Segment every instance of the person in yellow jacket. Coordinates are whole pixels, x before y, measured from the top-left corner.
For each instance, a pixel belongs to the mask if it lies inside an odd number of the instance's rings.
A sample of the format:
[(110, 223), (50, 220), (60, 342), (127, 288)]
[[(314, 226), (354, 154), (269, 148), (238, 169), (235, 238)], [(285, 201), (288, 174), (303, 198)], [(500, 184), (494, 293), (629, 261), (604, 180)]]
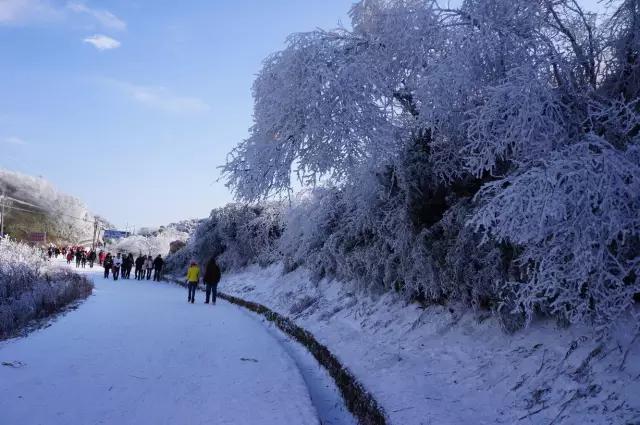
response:
[(186, 278), (188, 287), (188, 302), (194, 303), (195, 295), (196, 290), (199, 282), (200, 276), (200, 269), (196, 262), (192, 261), (188, 269)]

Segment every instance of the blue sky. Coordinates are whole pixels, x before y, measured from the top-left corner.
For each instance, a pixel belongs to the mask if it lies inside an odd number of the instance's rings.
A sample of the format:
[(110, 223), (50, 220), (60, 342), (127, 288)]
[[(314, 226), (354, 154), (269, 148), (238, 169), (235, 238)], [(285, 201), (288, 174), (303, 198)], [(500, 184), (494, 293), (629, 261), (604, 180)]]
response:
[[(181, 219), (207, 216), (211, 209), (231, 201), (229, 191), (218, 181), (219, 168), (234, 145), (247, 136), (252, 116), (251, 85), (264, 57), (284, 47), (284, 40), (290, 33), (337, 26), (339, 21), (346, 25), (352, 0), (100, 0), (0, 0), (0, 167), (45, 177), (63, 190), (85, 201), (94, 212), (101, 214), (120, 227), (162, 224)], [(592, 9), (599, 0), (582, 0), (582, 4)]]
[(252, 116), (251, 85), (264, 57), (282, 48), (288, 33), (336, 27), (339, 21), (347, 24), (351, 0), (241, 0), (229, 1), (195, 0), (180, 2), (173, 0), (114, 0), (106, 1), (0, 0), (0, 167), (44, 177), (63, 190), (84, 200), (91, 209), (119, 225), (158, 225), (185, 218), (206, 217), (211, 209), (232, 200), (227, 188), (216, 180), (227, 153), (248, 134)]

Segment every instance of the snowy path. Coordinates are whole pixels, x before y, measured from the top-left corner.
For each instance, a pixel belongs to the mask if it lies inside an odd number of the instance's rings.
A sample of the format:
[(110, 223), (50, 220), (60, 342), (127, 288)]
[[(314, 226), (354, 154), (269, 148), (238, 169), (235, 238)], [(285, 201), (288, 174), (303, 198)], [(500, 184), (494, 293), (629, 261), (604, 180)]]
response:
[(186, 290), (166, 283), (138, 282), (134, 280), (107, 281), (102, 278), (99, 268), (91, 275), (96, 285), (95, 293), (76, 310), (60, 318), (50, 327), (36, 332), (25, 338), (0, 343), (0, 362), (23, 362), (23, 367), (0, 366), (0, 424), (9, 425), (172, 424), (318, 424), (317, 414), (298, 368), (280, 344), (257, 320), (222, 301), (215, 306), (203, 304), (202, 293), (198, 293), (196, 305), (186, 303)]

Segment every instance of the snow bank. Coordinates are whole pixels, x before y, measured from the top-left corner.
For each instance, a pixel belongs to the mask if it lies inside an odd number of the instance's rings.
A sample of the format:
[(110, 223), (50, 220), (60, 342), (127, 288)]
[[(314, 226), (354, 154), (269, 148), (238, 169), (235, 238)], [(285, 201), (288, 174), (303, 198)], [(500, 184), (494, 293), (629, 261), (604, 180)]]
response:
[(632, 423), (640, 417), (640, 341), (628, 332), (634, 325), (627, 322), (606, 338), (595, 335), (592, 329), (580, 325), (562, 329), (549, 320), (534, 322), (529, 328), (512, 335), (504, 334), (498, 321), (488, 313), (473, 314), (463, 307), (422, 306), (390, 293), (374, 298), (355, 291), (353, 285), (326, 279), (313, 283), (309, 272), (301, 268), (283, 276), (281, 264), (264, 269), (256, 266), (224, 275), (219, 290), (231, 295), (263, 304), (288, 317), (310, 332), (348, 367), (383, 406), (392, 423), (405, 425), (429, 423), (448, 424), (492, 424), (496, 423), (567, 424), (589, 423), (608, 424)]
[(23, 244), (0, 238), (0, 339), (8, 336), (31, 319), (42, 317), (57, 311), (77, 299), (86, 297), (91, 293), (93, 286), (89, 281), (65, 268), (52, 267), (49, 263), (45, 261), (40, 251)]

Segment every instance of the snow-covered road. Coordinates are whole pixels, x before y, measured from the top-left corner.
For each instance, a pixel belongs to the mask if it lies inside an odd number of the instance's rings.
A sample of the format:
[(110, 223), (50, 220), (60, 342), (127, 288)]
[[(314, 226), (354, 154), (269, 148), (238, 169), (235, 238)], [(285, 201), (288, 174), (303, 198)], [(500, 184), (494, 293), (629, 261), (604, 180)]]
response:
[(0, 424), (6, 425), (175, 424), (318, 424), (317, 414), (299, 369), (276, 338), (256, 320), (237, 308), (220, 301), (216, 306), (203, 304), (202, 293), (198, 294), (196, 304), (187, 304), (187, 291), (172, 284), (130, 280), (106, 281), (100, 275), (101, 267), (90, 274), (96, 284), (95, 293), (76, 310), (65, 315), (48, 328), (37, 331), (24, 338), (0, 343), (0, 362), (12, 362), (19, 367), (0, 366)]

